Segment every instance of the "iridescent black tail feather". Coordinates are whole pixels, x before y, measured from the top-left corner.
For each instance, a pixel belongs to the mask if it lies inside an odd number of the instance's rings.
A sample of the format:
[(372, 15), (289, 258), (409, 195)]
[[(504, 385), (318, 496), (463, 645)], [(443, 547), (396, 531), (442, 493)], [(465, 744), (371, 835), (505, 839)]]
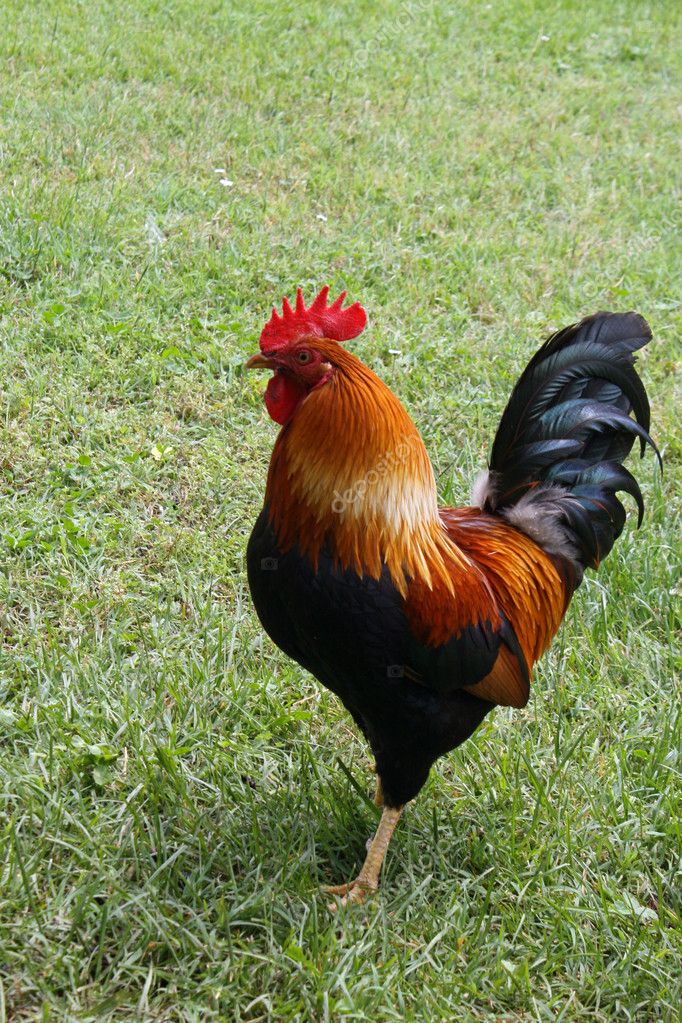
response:
[(568, 556), (583, 567), (596, 567), (609, 552), (624, 526), (626, 512), (616, 494), (622, 491), (634, 496), (641, 524), (644, 508), (640, 487), (631, 473), (621, 464), (639, 437), (642, 456), (648, 443), (661, 458), (649, 434), (650, 412), (647, 394), (635, 368), (635, 352), (651, 340), (651, 329), (641, 316), (633, 312), (622, 314), (598, 313), (551, 336), (534, 356), (515, 387), (504, 412), (493, 444), (488, 477), (477, 484), (478, 503), (487, 511), (500, 514), (539, 543), (547, 552)]

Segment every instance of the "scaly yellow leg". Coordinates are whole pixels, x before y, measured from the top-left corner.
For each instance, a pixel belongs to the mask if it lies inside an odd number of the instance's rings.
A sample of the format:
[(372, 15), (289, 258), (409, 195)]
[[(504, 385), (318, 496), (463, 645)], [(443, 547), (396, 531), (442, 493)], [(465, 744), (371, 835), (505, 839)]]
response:
[[(369, 848), (365, 861), (357, 878), (350, 883), (336, 886), (324, 886), (322, 890), (328, 894), (341, 896), (340, 904), (345, 906), (350, 903), (363, 903), (367, 896), (375, 892), (379, 886), (379, 876), (389, 843), (404, 807), (392, 808), (384, 806), (381, 819), (376, 833)], [(332, 912), (336, 911), (338, 903), (330, 903), (329, 908)]]

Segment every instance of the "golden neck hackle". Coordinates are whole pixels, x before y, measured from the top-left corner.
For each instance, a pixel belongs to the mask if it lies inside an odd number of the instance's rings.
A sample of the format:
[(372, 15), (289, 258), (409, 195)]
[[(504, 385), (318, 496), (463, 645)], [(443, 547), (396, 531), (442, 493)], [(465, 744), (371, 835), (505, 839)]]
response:
[(448, 538), (439, 515), (434, 474), (425, 447), (411, 419), (388, 387), (354, 356), (334, 342), (316, 341), (316, 345), (335, 367), (332, 378), (309, 395), (277, 438), (271, 461), (266, 495), (272, 522), (282, 548), (289, 549), (295, 542), (315, 565), (322, 547), (326, 542), (339, 564), (378, 579), (384, 563), (401, 593), (406, 594), (407, 578), (418, 579), (430, 586), (438, 579), (451, 591), (453, 568), (464, 568), (468, 560)]

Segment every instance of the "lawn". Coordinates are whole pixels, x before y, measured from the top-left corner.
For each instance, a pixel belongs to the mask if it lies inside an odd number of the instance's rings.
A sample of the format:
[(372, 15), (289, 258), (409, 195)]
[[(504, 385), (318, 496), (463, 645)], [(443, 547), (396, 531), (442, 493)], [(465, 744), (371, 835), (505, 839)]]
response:
[[(682, 515), (680, 193), (680, 9), (678, 3), (400, 0), (332, 4), (290, 2), (5, 0), (0, 11), (0, 488), (0, 1021), (255, 1021), (674, 1020), (682, 1000), (680, 621)], [(354, 876), (375, 823), (368, 752), (337, 701), (276, 650), (259, 627), (245, 584), (244, 550), (261, 499), (275, 429), (262, 404), (263, 379), (241, 373), (272, 303), (301, 283), (310, 297), (325, 282), (364, 302), (371, 322), (353, 347), (401, 396), (426, 439), (444, 503), (465, 503), (516, 375), (547, 332), (600, 308), (637, 309), (649, 318), (656, 338), (640, 358), (666, 471), (633, 459), (648, 508), (639, 533), (633, 520), (598, 575), (590, 572), (537, 676), (527, 709), (495, 711), (471, 741), (439, 764), (391, 843), (379, 897), (366, 907), (331, 916), (317, 886)]]

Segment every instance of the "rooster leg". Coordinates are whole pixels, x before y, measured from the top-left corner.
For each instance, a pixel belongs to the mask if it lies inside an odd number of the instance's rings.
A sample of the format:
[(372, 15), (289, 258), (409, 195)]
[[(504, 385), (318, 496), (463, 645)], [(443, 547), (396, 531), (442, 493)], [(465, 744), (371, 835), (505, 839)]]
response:
[(377, 776), (377, 780), (375, 794), (373, 799), (374, 803), (377, 807), (383, 807), (384, 801), (382, 784), (380, 776)]
[[(341, 896), (341, 905), (364, 902), (367, 896), (375, 892), (379, 886), (379, 876), (389, 843), (402, 812), (403, 807), (395, 808), (384, 806), (379, 826), (367, 854), (365, 861), (357, 878), (350, 883), (336, 886), (324, 886), (322, 890), (328, 894)], [(334, 913), (337, 908), (337, 903), (331, 903), (328, 908)]]

